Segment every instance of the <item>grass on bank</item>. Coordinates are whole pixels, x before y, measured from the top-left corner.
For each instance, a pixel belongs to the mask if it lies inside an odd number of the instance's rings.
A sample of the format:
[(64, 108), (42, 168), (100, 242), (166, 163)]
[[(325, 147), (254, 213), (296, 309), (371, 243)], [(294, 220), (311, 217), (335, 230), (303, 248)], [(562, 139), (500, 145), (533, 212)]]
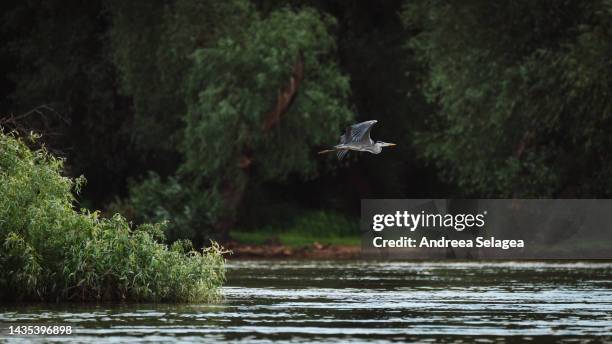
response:
[(116, 215), (109, 219), (100, 217), (98, 212), (74, 209), (74, 193), (79, 191), (83, 183), (83, 178), (72, 179), (62, 176), (63, 161), (51, 155), (44, 149), (32, 150), (15, 134), (0, 132), (0, 301), (140, 301), (207, 302), (221, 298), (220, 288), (225, 279), (224, 259), (217, 244), (201, 252), (194, 251), (188, 242), (178, 242), (169, 247), (163, 244), (163, 224), (147, 224), (133, 229), (123, 217)]
[(321, 211), (311, 211), (300, 216), (292, 223), (286, 226), (268, 226), (258, 229), (248, 231), (246, 230), (235, 230), (231, 231), (231, 237), (235, 240), (241, 243), (246, 244), (258, 245), (277, 242), (284, 245), (295, 247), (309, 246), (316, 242), (323, 245), (360, 245), (361, 241), (358, 230), (358, 222), (347, 218), (338, 214)]

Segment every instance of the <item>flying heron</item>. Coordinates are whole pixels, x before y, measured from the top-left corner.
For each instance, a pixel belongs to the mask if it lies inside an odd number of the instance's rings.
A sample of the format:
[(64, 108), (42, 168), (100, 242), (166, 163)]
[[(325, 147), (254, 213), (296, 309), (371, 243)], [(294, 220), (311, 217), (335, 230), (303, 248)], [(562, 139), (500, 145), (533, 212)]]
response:
[(377, 154), (381, 153), (383, 147), (395, 146), (395, 144), (378, 141), (373, 141), (370, 136), (371, 129), (377, 122), (377, 120), (371, 120), (352, 125), (346, 128), (345, 133), (340, 138), (340, 143), (331, 149), (320, 151), (319, 154), (322, 154), (332, 152), (336, 152), (338, 159), (343, 159), (350, 150), (355, 151), (370, 152), (368, 153)]

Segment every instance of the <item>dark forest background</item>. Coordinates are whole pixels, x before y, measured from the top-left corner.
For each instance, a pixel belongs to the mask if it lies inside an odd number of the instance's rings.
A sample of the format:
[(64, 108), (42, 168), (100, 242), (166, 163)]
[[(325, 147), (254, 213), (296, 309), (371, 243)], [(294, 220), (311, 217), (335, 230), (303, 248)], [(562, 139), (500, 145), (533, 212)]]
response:
[[(47, 149), (66, 158), (66, 175), (87, 177), (78, 206), (121, 212), (134, 222), (169, 220), (168, 238), (191, 238), (201, 245), (208, 238), (226, 239), (234, 228), (254, 230), (268, 226), (289, 226), (303, 219), (325, 226), (357, 217), (362, 198), (509, 197), (557, 197), (600, 198), (612, 195), (612, 165), (610, 157), (612, 118), (612, 1), (483, 1), (388, 0), (382, 1), (330, 0), (270, 0), (60, 1), (2, 1), (0, 101), (0, 124), (5, 130), (40, 131)], [(315, 153), (335, 143), (346, 124), (377, 118), (373, 138), (399, 144), (379, 155), (355, 155), (343, 162)]]

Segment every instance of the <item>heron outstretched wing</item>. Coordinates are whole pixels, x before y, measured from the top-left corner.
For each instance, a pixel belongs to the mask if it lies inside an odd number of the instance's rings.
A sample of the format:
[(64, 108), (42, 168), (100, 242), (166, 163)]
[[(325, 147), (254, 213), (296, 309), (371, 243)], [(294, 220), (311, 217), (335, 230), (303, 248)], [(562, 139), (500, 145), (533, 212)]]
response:
[[(346, 128), (345, 132), (340, 138), (340, 145), (353, 144), (358, 144), (368, 146), (373, 145), (374, 143), (370, 136), (371, 129), (373, 125), (378, 122), (375, 120), (371, 120), (352, 125)], [(343, 149), (337, 150), (337, 156), (340, 160), (344, 158), (352, 147), (347, 149)]]
[(351, 142), (357, 142), (369, 144), (373, 144), (374, 143), (370, 136), (371, 128), (372, 130), (373, 125), (378, 122), (375, 120), (367, 121), (355, 124), (351, 126)]
[(352, 127), (350, 126), (346, 128), (345, 132), (340, 138), (340, 144), (345, 144), (349, 142), (350, 142)]
[[(350, 126), (348, 127), (347, 127), (345, 132), (340, 138), (340, 144), (345, 144), (350, 142), (351, 134), (352, 127)], [(348, 150), (338, 150), (336, 154), (337, 154), (338, 159), (341, 160), (348, 154)]]

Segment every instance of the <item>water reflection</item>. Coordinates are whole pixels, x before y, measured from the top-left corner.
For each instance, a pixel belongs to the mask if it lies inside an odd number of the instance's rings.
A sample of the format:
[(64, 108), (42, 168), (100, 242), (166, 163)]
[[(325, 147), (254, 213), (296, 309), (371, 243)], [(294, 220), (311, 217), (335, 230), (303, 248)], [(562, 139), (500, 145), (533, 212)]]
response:
[[(226, 341), (250, 343), (276, 341), (295, 343), (304, 342), (337, 342), (354, 341), (383, 343), (400, 341), (433, 342), (513, 342), (532, 341), (579, 342), (587, 339), (612, 340), (612, 262), (358, 262), (236, 261), (229, 264), (228, 285), (225, 289), (226, 301), (216, 305), (39, 305), (1, 308), (0, 319), (4, 323), (39, 323), (72, 324), (76, 327), (72, 336), (58, 337), (57, 341), (90, 342), (121, 342)], [(44, 341), (38, 337), (16, 338), (4, 336), (11, 341)]]

